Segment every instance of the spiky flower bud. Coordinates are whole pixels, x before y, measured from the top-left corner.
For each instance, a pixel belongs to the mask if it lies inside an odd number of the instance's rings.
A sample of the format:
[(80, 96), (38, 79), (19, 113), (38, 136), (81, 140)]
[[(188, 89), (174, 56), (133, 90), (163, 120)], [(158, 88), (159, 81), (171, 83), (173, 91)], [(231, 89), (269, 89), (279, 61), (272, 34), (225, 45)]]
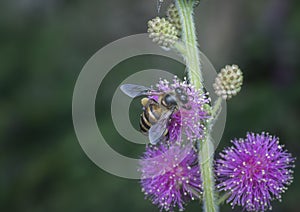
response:
[(213, 85), (216, 94), (226, 100), (227, 100), (238, 94), (238, 93), (241, 89), (241, 87), (243, 83), (243, 74), (242, 72), (237, 65), (233, 65), (231, 66), (227, 65), (226, 67), (222, 69), (220, 73), (217, 76)]
[(177, 34), (178, 36), (178, 32), (175, 26), (168, 21), (164, 18), (156, 17), (148, 22), (148, 29), (149, 37), (156, 43), (162, 47), (169, 48), (175, 44), (175, 43), (178, 39)]
[(166, 13), (167, 15), (167, 20), (176, 27), (176, 28), (178, 32), (178, 35), (180, 38), (182, 29), (180, 17), (177, 9), (175, 5), (175, 4), (172, 3), (168, 8)]

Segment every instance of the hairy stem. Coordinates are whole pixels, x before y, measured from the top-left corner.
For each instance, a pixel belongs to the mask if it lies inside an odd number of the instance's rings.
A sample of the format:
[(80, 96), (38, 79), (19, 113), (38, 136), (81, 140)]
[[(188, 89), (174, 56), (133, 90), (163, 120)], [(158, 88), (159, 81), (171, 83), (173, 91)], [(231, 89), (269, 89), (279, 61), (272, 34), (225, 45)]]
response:
[(185, 46), (183, 42), (179, 41), (177, 41), (174, 45), (173, 49), (178, 52), (184, 57), (186, 57), (187, 52)]
[(207, 134), (206, 138), (201, 141), (201, 147), (199, 153), (199, 164), (201, 164), (201, 174), (203, 183), (204, 199), (204, 203), (203, 207), (205, 212), (214, 212), (218, 211), (218, 207), (216, 203), (214, 187), (214, 181), (213, 166), (213, 162), (214, 148), (212, 139), (209, 134), (208, 136)]
[(211, 132), (212, 128), (217, 120), (220, 113), (222, 109), (222, 99), (221, 97), (217, 97), (219, 98), (215, 101), (211, 111), (211, 118), (209, 124), (209, 129)]
[[(179, 14), (181, 18), (182, 30), (182, 38), (186, 48), (185, 60), (186, 60), (187, 71), (190, 82), (192, 84), (203, 92), (203, 81), (202, 77), (200, 57), (197, 40), (196, 33), (193, 16), (194, 0), (175, 0), (176, 6), (178, 10)], [(214, 186), (213, 163), (213, 151), (214, 151), (212, 139), (209, 134), (210, 134), (210, 130), (208, 126), (206, 126), (206, 135), (204, 139), (199, 142), (200, 149), (199, 152), (199, 163), (201, 166), (201, 172), (203, 184), (204, 200), (203, 206), (205, 212), (218, 212), (218, 207), (216, 203), (214, 192)]]
[(200, 57), (197, 40), (195, 27), (194, 22), (193, 14), (194, 2), (189, 0), (176, 0), (176, 5), (179, 12), (181, 18), (182, 28), (182, 39), (185, 45), (186, 51), (185, 59), (186, 61), (187, 71), (190, 82), (198, 88), (202, 90), (203, 88), (203, 81), (201, 69)]
[(230, 196), (232, 194), (228, 193), (226, 193), (222, 195), (218, 200), (218, 205), (220, 205), (224, 203)]

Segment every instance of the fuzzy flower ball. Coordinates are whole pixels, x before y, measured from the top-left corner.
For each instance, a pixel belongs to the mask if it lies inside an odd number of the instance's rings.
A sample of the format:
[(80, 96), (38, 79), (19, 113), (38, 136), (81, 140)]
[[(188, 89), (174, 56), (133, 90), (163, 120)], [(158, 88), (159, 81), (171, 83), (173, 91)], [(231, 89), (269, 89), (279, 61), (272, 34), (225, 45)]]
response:
[(188, 103), (183, 107), (179, 106), (177, 110), (171, 116), (167, 127), (169, 132), (169, 141), (182, 141), (184, 138), (188, 141), (193, 141), (198, 140), (203, 138), (204, 134), (204, 124), (206, 120), (210, 117), (204, 109), (205, 105), (209, 104), (210, 100), (206, 95), (200, 93), (200, 91), (196, 89), (185, 81), (181, 81), (175, 76), (172, 83), (166, 80), (160, 80), (156, 86), (158, 90), (166, 93), (170, 92), (174, 92), (175, 88), (182, 88), (188, 97)]
[(231, 66), (227, 65), (226, 67), (222, 69), (220, 73), (217, 76), (213, 85), (216, 94), (221, 97), (225, 100), (228, 100), (235, 96), (241, 91), (241, 87), (243, 83), (243, 74), (241, 70), (237, 65), (233, 65)]
[(167, 20), (164, 18), (157, 17), (149, 21), (148, 22), (148, 30), (149, 36), (152, 40), (155, 44), (156, 43), (162, 47), (167, 48), (167, 49), (171, 47), (175, 44), (178, 39), (177, 34), (178, 36), (178, 32), (175, 26)]
[(153, 204), (157, 205), (161, 210), (169, 211), (173, 211), (177, 206), (179, 210), (184, 210), (184, 205), (191, 200), (199, 199), (201, 192), (201, 184), (200, 173), (197, 159), (197, 155), (192, 148), (187, 146), (183, 147), (178, 145), (173, 145), (169, 146), (164, 144), (153, 146), (147, 146), (144, 156), (140, 161), (140, 171), (142, 174), (142, 181), (141, 179), (142, 190), (145, 194), (145, 196), (151, 200)]
[(233, 146), (224, 150), (220, 155), (221, 159), (217, 160), (216, 165), (216, 172), (219, 182), (220, 182), (217, 187), (220, 191), (224, 191), (232, 193), (226, 203), (230, 202), (233, 208), (235, 205), (242, 206), (248, 211), (265, 211), (272, 208), (270, 203), (273, 199), (277, 199), (281, 200), (281, 194), (287, 190), (287, 186), (291, 184), (293, 178), (291, 169), (294, 167), (294, 159), (287, 151), (283, 149), (283, 145), (279, 145), (279, 139), (270, 135), (265, 133), (259, 134), (248, 133), (245, 139), (236, 140), (232, 141)]
[(170, 4), (167, 10), (167, 17), (168, 21), (176, 27), (178, 33), (178, 37), (182, 36), (181, 35), (182, 29), (180, 17), (177, 9), (174, 3)]

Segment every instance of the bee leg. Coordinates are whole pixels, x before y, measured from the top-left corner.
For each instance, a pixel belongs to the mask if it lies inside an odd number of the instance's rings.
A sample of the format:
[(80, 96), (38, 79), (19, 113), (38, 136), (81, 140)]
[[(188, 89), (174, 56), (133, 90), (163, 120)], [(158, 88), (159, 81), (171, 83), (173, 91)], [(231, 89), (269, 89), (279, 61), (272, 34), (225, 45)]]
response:
[(192, 147), (195, 152), (198, 152), (198, 148), (194, 145)]

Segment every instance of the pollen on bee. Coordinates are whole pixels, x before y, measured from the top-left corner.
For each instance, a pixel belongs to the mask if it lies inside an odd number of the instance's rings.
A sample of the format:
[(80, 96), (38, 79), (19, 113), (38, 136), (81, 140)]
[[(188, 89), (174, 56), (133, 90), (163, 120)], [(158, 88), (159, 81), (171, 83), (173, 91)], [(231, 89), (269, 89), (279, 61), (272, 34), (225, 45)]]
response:
[(141, 103), (145, 108), (148, 102), (149, 102), (149, 98), (145, 98), (147, 97), (143, 98), (141, 101)]

